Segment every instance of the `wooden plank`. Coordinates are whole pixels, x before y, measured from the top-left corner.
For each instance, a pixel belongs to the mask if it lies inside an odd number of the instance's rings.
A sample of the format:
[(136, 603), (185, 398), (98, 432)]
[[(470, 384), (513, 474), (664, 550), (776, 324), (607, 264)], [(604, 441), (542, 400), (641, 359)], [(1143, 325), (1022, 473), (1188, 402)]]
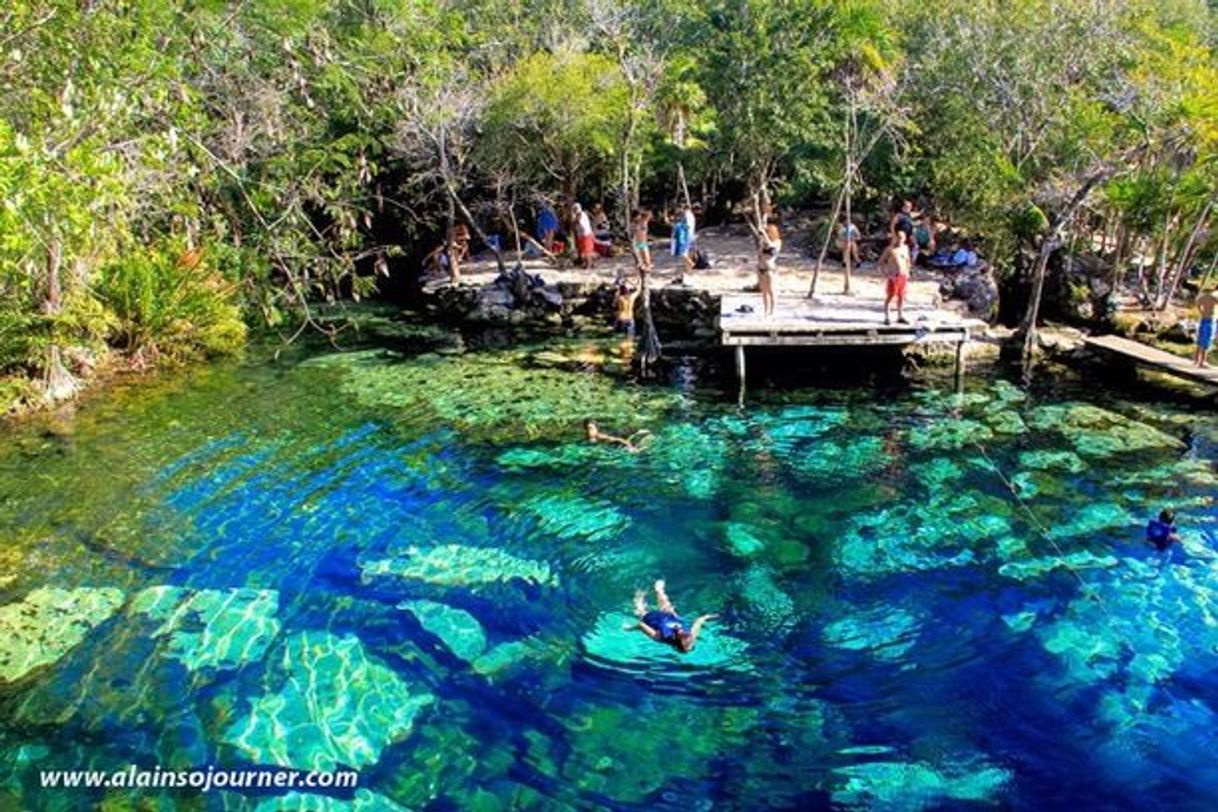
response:
[(1218, 368), (1199, 368), (1193, 365), (1190, 359), (1116, 335), (1086, 337), (1085, 341), (1086, 345), (1112, 353), (1149, 367), (1193, 381), (1218, 386)]
[(834, 346), (839, 347), (862, 346), (885, 346), (938, 343), (957, 344), (970, 340), (968, 330), (958, 330), (924, 334), (920, 336), (913, 332), (868, 334), (786, 334), (777, 336), (731, 333), (723, 333), (721, 341), (724, 346)]

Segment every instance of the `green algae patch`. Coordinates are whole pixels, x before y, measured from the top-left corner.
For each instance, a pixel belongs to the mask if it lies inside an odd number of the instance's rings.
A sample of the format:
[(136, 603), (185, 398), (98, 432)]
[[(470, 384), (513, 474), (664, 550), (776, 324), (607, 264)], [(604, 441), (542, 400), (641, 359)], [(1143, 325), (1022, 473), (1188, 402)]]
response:
[(962, 466), (947, 458), (938, 457), (929, 461), (909, 466), (909, 474), (913, 480), (922, 484), (932, 493), (937, 493), (949, 485), (963, 478), (965, 471)]
[(236, 668), (246, 663), (260, 660), (279, 633), (281, 625), (275, 616), (279, 607), (277, 591), (246, 588), (193, 590), (174, 586), (157, 586), (143, 590), (134, 597), (128, 611), (132, 614), (142, 614), (162, 624), (151, 633), (154, 638), (164, 638), (168, 641), (165, 656), (181, 661), (191, 672), (210, 667), (219, 670)]
[(398, 805), (389, 799), (365, 789), (357, 789), (351, 801), (322, 795), (295, 792), (264, 800), (257, 805), (255, 812), (409, 812), (408, 808)]
[(986, 424), (967, 418), (937, 420), (929, 425), (911, 429), (909, 441), (911, 447), (920, 450), (958, 450), (976, 443), (983, 443), (993, 439), (994, 433)]
[(496, 548), (480, 548), (451, 544), (428, 548), (410, 547), (398, 556), (371, 560), (361, 564), (362, 576), (365, 580), (385, 576), (394, 576), (449, 587), (467, 587), (518, 580), (540, 585), (557, 586), (558, 580), (547, 563), (518, 557)]
[(1062, 471), (1075, 474), (1081, 473), (1087, 469), (1087, 464), (1079, 455), (1071, 451), (1036, 450), (1020, 453), (1019, 458), (1019, 464), (1021, 468), (1039, 471)]
[(1056, 431), (1063, 435), (1079, 454), (1095, 457), (1108, 457), (1119, 454), (1155, 450), (1183, 449), (1182, 441), (1152, 426), (1090, 404), (1071, 403), (1043, 405), (1032, 410), (1027, 419), (1029, 426), (1041, 431)]
[(520, 503), (520, 509), (536, 517), (542, 531), (564, 539), (585, 539), (591, 541), (609, 540), (619, 535), (631, 525), (631, 519), (607, 501), (582, 497), (571, 497), (555, 495), (531, 497)]
[(419, 600), (403, 602), (397, 606), (411, 613), (426, 631), (441, 640), (454, 655), (467, 663), (476, 659), (485, 651), (487, 643), (485, 631), (476, 618), (466, 611), (437, 602)]
[(67, 589), (44, 587), (30, 592), (22, 601), (0, 606), (0, 627), (3, 631), (4, 644), (0, 651), (0, 682), (13, 682), (41, 667), (55, 663), (82, 642), (90, 631), (114, 615), (124, 602), (125, 596), (121, 590), (113, 588), (85, 588)]
[(717, 670), (752, 671), (752, 666), (747, 657), (747, 647), (744, 642), (725, 633), (715, 619), (710, 621), (703, 627), (694, 650), (684, 655), (669, 646), (655, 642), (637, 630), (624, 630), (624, 626), (636, 624), (637, 618), (623, 613), (605, 613), (600, 616), (594, 626), (581, 640), (584, 653), (589, 661), (607, 668), (632, 672), (647, 670), (660, 670), (669, 677), (690, 677)]
[(917, 618), (909, 613), (894, 607), (879, 607), (874, 609), (853, 613), (846, 617), (827, 625), (823, 631), (823, 638), (826, 644), (832, 647), (854, 651), (864, 651), (881, 660), (898, 660), (917, 643), (919, 622)]
[(867, 436), (844, 442), (817, 441), (795, 459), (794, 468), (798, 474), (816, 481), (828, 481), (837, 482), (843, 479), (864, 477), (883, 469), (890, 464), (891, 459), (885, 448), (884, 439), (879, 437)]
[(1127, 530), (1138, 524), (1128, 509), (1122, 505), (1114, 503), (1089, 504), (1070, 514), (1068, 521), (1056, 524), (1048, 528), (1048, 535), (1051, 539), (1058, 540), (1079, 537), (1091, 538), (1102, 535), (1110, 535), (1116, 531)]
[(836, 768), (832, 771), (838, 780), (831, 797), (834, 803), (844, 808), (902, 812), (938, 808), (948, 801), (997, 804), (998, 796), (1014, 776), (1010, 770), (984, 764), (954, 765), (940, 768), (923, 762), (876, 761)]
[(385, 747), (406, 738), (419, 711), (435, 701), (431, 693), (412, 694), (407, 684), (391, 669), (368, 656), (359, 638), (307, 630), (286, 639), (278, 651), (266, 680), (267, 693), (253, 700), (249, 715), (231, 725), (224, 734), (224, 741), (238, 748), (250, 761), (304, 770), (333, 771), (339, 764), (357, 768), (377, 763)]
[(505, 436), (560, 439), (581, 432), (584, 419), (595, 418), (609, 431), (624, 433), (659, 423), (664, 413), (682, 402), (679, 395), (622, 384), (606, 375), (531, 365), (528, 352), (473, 353), (458, 357), (422, 356), (399, 362), (383, 356), (355, 355), (349, 357), (339, 389), (362, 405), (382, 411), (398, 409), (410, 414), (427, 413), (460, 429), (464, 437), (497, 440)]

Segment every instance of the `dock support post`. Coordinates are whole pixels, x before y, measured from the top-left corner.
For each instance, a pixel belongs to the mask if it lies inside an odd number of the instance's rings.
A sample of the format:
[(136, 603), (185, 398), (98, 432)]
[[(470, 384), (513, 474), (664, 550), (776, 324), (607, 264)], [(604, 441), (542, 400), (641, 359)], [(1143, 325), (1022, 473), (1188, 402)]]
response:
[(966, 369), (966, 348), (967, 340), (958, 342), (956, 346), (955, 363), (955, 387), (958, 394), (962, 393), (964, 388), (964, 377)]
[(739, 401), (743, 405), (746, 379), (745, 350), (743, 344), (737, 344), (735, 348), (735, 358), (739, 389)]

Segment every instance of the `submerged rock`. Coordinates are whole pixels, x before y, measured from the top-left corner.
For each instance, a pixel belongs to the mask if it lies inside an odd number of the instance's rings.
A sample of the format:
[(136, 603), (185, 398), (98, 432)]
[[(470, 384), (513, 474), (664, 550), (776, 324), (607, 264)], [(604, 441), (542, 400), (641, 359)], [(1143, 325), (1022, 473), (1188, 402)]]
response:
[(485, 651), (487, 642), (485, 632), (481, 624), (470, 614), (466, 611), (437, 602), (420, 600), (403, 602), (397, 606), (411, 613), (425, 630), (440, 639), (451, 652), (460, 659), (469, 662), (477, 658)]
[(274, 616), (279, 608), (277, 591), (242, 588), (227, 590), (204, 589), (197, 591), (177, 586), (159, 586), (145, 589), (135, 596), (128, 611), (133, 614), (143, 614), (162, 623), (151, 635), (169, 640), (165, 656), (181, 661), (191, 672), (205, 668), (226, 669), (235, 668), (245, 663), (260, 660), (280, 630), (280, 623)]
[(606, 540), (618, 535), (630, 526), (631, 519), (607, 501), (587, 498), (549, 495), (533, 497), (525, 500), (520, 504), (521, 509), (535, 516), (538, 520), (542, 530), (564, 539), (586, 539), (591, 541)]
[(360, 640), (353, 636), (340, 637), (323, 631), (305, 631), (287, 638), (279, 648), (266, 682), (267, 693), (253, 700), (248, 716), (232, 724), (224, 734), (224, 741), (238, 748), (250, 761), (304, 770), (331, 771), (342, 765), (358, 768), (377, 763), (384, 748), (407, 737), (420, 710), (435, 701), (430, 693), (413, 694), (406, 683), (388, 667), (368, 656)]
[(1119, 560), (1112, 556), (1098, 556), (1086, 551), (1082, 551), (1063, 556), (1059, 555), (1049, 557), (1026, 560), (1012, 561), (999, 567), (998, 571), (1001, 576), (1023, 581), (1036, 578), (1059, 569), (1073, 571), (1092, 569), (1105, 569), (1118, 566)]
[(865, 651), (880, 660), (899, 660), (918, 640), (919, 620), (909, 613), (894, 607), (878, 607), (851, 614), (826, 626), (822, 633), (826, 644), (832, 647), (855, 651)]
[(125, 596), (121, 590), (113, 588), (86, 588), (67, 589), (44, 587), (30, 592), (22, 601), (0, 606), (0, 628), (4, 642), (0, 650), (0, 682), (12, 682), (39, 668), (56, 662), (82, 642), (89, 632), (112, 616), (123, 603)]
[(294, 792), (260, 801), (254, 812), (410, 812), (407, 809), (380, 795), (363, 788), (357, 790), (352, 800), (345, 800), (328, 796)]
[(478, 548), (451, 544), (428, 548), (411, 547), (398, 556), (367, 561), (361, 564), (362, 577), (366, 580), (381, 576), (393, 576), (419, 580), (442, 586), (473, 586), (518, 580), (541, 585), (557, 586), (558, 580), (545, 562), (519, 558), (496, 548)]
[(982, 763), (939, 767), (922, 762), (877, 761), (837, 768), (832, 771), (838, 780), (832, 795), (833, 804), (846, 808), (890, 811), (921, 810), (941, 807), (945, 801), (956, 801), (994, 804), (997, 796), (1013, 777), (1012, 771)]

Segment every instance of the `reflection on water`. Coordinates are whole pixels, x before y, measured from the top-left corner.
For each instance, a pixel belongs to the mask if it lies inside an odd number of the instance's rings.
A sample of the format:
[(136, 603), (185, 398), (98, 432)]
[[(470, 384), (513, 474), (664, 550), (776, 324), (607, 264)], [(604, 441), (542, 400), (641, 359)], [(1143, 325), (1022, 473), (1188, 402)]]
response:
[[(213, 367), (95, 402), (63, 422), (22, 427), (0, 447), (0, 628), (0, 806), (31, 809), (134, 808), (125, 792), (67, 795), (37, 790), (39, 768), (266, 764), (308, 769), (359, 768), (362, 791), (310, 802), (319, 809), (821, 808), (1078, 807), (1204, 806), (1218, 789), (1214, 704), (1218, 699), (1218, 558), (1213, 553), (1216, 420), (1185, 408), (1083, 393), (1066, 384), (1030, 395), (1002, 380), (974, 379), (963, 397), (921, 388), (775, 390), (740, 410), (708, 380), (644, 385), (626, 379), (616, 345), (589, 344), (410, 358), (378, 351), (322, 356), (294, 364)], [(625, 631), (633, 591), (662, 576), (683, 613), (721, 612), (688, 658)], [(1184, 515), (1185, 553), (1165, 567), (1142, 550), (1141, 525), (1165, 503)], [(298, 809), (304, 799), (217, 793), (202, 801), (164, 794), (161, 808)], [(655, 438), (643, 454), (581, 442), (581, 421), (590, 415), (615, 434), (646, 428)]]

